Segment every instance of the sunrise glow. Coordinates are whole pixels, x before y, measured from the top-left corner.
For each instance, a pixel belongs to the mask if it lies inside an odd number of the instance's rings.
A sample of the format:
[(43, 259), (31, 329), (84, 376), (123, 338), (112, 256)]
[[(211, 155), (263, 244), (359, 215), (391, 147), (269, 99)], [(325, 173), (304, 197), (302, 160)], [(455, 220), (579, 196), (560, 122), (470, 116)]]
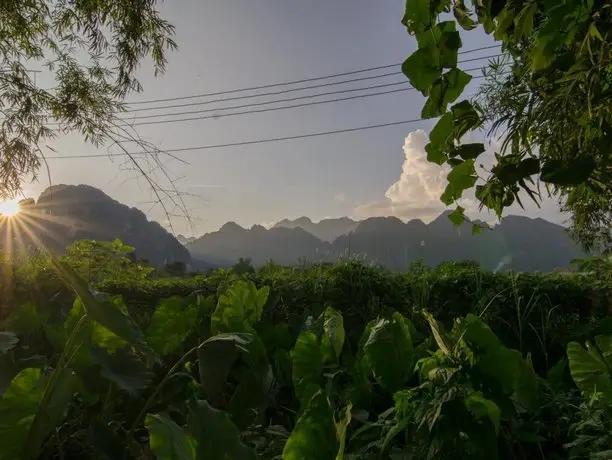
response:
[(21, 209), (19, 205), (19, 200), (15, 199), (11, 200), (0, 201), (0, 215), (9, 217), (14, 216), (19, 213)]

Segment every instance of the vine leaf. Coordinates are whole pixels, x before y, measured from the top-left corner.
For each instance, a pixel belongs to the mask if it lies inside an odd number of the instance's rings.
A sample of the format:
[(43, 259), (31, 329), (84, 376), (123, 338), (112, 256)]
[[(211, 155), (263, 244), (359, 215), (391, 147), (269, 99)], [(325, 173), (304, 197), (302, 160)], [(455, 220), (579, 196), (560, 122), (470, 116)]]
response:
[(434, 45), (423, 48), (420, 48), (408, 57), (402, 65), (402, 71), (410, 81), (413, 87), (424, 94), (428, 91), (432, 84), (441, 76), (442, 72), (439, 62), (440, 60), (440, 50)]

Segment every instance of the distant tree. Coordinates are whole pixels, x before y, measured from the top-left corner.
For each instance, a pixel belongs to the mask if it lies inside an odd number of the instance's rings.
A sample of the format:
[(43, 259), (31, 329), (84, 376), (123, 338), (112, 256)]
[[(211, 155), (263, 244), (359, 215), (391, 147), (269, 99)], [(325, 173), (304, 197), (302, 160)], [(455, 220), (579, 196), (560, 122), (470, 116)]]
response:
[[(157, 0), (99, 0), (91, 1), (7, 0), (0, 2), (0, 108), (2, 119), (0, 131), (0, 198), (12, 197), (20, 189), (26, 177), (36, 175), (43, 161), (41, 146), (57, 135), (76, 132), (95, 145), (114, 143), (127, 154), (119, 142), (131, 140), (150, 148), (117, 114), (125, 110), (123, 99), (132, 91), (140, 92), (142, 87), (134, 75), (144, 57), (150, 57), (156, 75), (164, 72), (166, 65), (166, 51), (176, 48), (173, 26), (161, 18), (156, 8)], [(31, 70), (45, 69), (51, 72), (55, 80), (53, 88), (43, 88), (37, 85)]]
[(106, 278), (137, 280), (146, 279), (155, 269), (141, 262), (135, 262), (132, 258), (134, 248), (123, 244), (119, 239), (111, 242), (105, 241), (81, 240), (68, 246), (61, 260), (69, 264), (82, 276), (90, 282), (96, 282)]
[(235, 274), (240, 275), (248, 273), (254, 273), (255, 271), (254, 267), (252, 266), (252, 262), (250, 258), (239, 258), (235, 264), (231, 266), (231, 271)]
[(186, 273), (187, 267), (184, 262), (176, 261), (177, 262), (168, 263), (164, 265), (164, 270), (168, 275), (173, 276), (184, 276)]

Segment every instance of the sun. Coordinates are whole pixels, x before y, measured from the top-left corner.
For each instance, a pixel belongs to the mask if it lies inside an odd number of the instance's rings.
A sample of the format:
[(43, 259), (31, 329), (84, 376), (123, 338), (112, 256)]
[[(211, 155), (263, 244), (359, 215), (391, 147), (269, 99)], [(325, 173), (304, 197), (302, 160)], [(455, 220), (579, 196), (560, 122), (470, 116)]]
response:
[(21, 208), (19, 204), (19, 200), (15, 199), (9, 200), (0, 201), (0, 215), (10, 217), (17, 215), (20, 212)]

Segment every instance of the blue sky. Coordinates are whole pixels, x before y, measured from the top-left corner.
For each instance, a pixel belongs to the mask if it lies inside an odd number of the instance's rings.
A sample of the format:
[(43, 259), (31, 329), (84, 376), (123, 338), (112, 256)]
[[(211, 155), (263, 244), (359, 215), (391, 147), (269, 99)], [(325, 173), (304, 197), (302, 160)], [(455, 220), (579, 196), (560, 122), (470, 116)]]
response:
[[(400, 24), (404, 2), (399, 0), (315, 0), (308, 2), (292, 0), (183, 0), (179, 2), (166, 2), (159, 7), (166, 18), (176, 26), (179, 50), (169, 55), (168, 74), (155, 79), (148, 64), (139, 73), (144, 92), (130, 97), (130, 102), (221, 91), (313, 77), (402, 62), (415, 48), (415, 41)], [(179, 190), (199, 196), (184, 196), (199, 233), (214, 230), (230, 219), (244, 226), (307, 215), (316, 220), (326, 217), (343, 215), (364, 217), (368, 214), (395, 213), (396, 207), (385, 207), (385, 193), (397, 181), (404, 181), (404, 193), (416, 200), (420, 181), (426, 185), (430, 179), (405, 172), (411, 167), (403, 147), (410, 132), (420, 128), (429, 131), (432, 121), (408, 125), (290, 141), (179, 153), (189, 166), (173, 160), (166, 165)], [(140, 136), (162, 148), (180, 148), (296, 135), (418, 118), (424, 99), (416, 91), (411, 91), (310, 107), (231, 117), (136, 127)], [(153, 219), (164, 221), (164, 213), (159, 207), (148, 211), (153, 198), (150, 188), (138, 175), (121, 167), (122, 160), (103, 158), (49, 160), (53, 183), (86, 183), (100, 188), (117, 200), (142, 209)], [(58, 151), (47, 155), (85, 155), (101, 153), (75, 135), (55, 140), (52, 145)], [(464, 33), (464, 50), (493, 44), (491, 39), (480, 32)], [(325, 91), (401, 81), (405, 77), (398, 75), (371, 81), (320, 89)], [(26, 187), (29, 194), (36, 195), (49, 184), (42, 173), (39, 182)], [(560, 220), (555, 206), (548, 203), (544, 213), (545, 218)], [(175, 231), (190, 233), (185, 221), (174, 218)], [(470, 58), (494, 54), (494, 49), (464, 56)], [(222, 106), (260, 101), (248, 100), (216, 104)], [(464, 64), (469, 68), (486, 63), (481, 61)], [(41, 75), (38, 82), (44, 87), (48, 75)], [(288, 96), (313, 94), (317, 89)], [(160, 103), (137, 107), (152, 107), (172, 103)], [(403, 218), (415, 217), (413, 213), (398, 215)]]

